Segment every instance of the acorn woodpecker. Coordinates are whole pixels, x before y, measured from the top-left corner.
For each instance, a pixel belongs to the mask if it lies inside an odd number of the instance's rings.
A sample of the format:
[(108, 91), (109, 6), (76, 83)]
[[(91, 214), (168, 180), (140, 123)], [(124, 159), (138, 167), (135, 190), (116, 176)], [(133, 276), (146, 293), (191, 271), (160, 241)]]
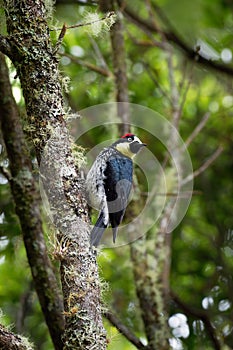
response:
[(132, 159), (146, 144), (142, 143), (138, 137), (133, 134), (129, 133), (123, 136), (111, 145), (100, 152), (87, 175), (86, 182), (86, 188), (91, 206), (99, 210), (99, 216), (95, 225), (91, 232), (90, 245), (97, 247), (105, 230), (110, 222), (113, 232), (113, 242), (115, 243), (118, 227), (123, 219), (132, 185), (133, 171), (133, 166)]

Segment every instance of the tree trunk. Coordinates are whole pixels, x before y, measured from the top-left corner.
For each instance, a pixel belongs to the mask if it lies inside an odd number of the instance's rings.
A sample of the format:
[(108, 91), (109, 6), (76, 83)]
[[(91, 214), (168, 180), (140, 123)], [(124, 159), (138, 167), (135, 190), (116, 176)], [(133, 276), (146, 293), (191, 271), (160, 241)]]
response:
[(61, 336), (64, 328), (63, 311), (63, 304), (60, 291), (57, 282), (48, 254), (43, 234), (42, 223), (40, 216), (41, 199), (40, 201), (38, 188), (33, 177), (31, 161), (23, 133), (21, 122), (19, 118), (18, 109), (12, 94), (8, 69), (4, 56), (0, 52), (0, 105), (1, 127), (6, 148), (10, 164), (11, 176), (10, 181), (11, 189), (15, 205), (15, 209), (21, 225), (23, 237), (28, 259), (32, 274), (35, 288), (52, 338), (56, 349), (62, 349)]
[(89, 240), (89, 225), (88, 208), (84, 194), (84, 187), (77, 169), (74, 164), (69, 137), (64, 118), (65, 114), (57, 59), (49, 35), (49, 30), (46, 20), (46, 9), (43, 1), (21, 0), (22, 1), (5, 0), (4, 2), (9, 38), (0, 38), (2, 50), (10, 57), (15, 66), (20, 79), (26, 106), (27, 114), (28, 129), (31, 133), (42, 177), (41, 181), (44, 185), (44, 189), (49, 200), (51, 214), (53, 222), (58, 230), (58, 245), (56, 256), (61, 260), (61, 280), (64, 298), (65, 314), (66, 322), (63, 337), (64, 348), (91, 349), (106, 349), (106, 337), (102, 322), (100, 299), (100, 286), (98, 274), (98, 269), (95, 256), (90, 249)]

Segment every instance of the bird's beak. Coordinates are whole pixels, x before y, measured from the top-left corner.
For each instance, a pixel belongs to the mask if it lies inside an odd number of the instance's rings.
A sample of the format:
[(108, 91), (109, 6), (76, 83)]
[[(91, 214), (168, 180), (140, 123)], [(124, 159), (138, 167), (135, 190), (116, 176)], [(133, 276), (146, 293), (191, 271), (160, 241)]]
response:
[(146, 147), (148, 145), (144, 143), (142, 143), (141, 142), (140, 147)]

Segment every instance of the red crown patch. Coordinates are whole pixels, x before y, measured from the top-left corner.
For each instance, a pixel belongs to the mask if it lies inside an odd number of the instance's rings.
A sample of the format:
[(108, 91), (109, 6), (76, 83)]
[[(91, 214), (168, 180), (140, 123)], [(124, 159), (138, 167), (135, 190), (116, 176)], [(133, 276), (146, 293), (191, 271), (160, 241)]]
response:
[(125, 138), (132, 137), (135, 135), (131, 133), (128, 133), (124, 135), (120, 138)]

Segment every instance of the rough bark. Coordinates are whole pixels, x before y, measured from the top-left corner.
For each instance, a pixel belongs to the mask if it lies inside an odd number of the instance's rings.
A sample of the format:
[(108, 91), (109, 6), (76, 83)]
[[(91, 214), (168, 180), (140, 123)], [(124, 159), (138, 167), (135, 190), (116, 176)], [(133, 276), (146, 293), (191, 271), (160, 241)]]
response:
[(1, 325), (0, 326), (0, 349), (3, 350), (33, 350), (33, 346), (27, 341), (27, 339), (20, 336), (16, 335), (5, 328)]
[(27, 129), (31, 132), (34, 143), (37, 159), (40, 165), (40, 170), (45, 191), (49, 199), (50, 211), (53, 222), (59, 231), (57, 254), (61, 262), (61, 280), (64, 298), (66, 324), (63, 336), (64, 349), (74, 348), (79, 349), (106, 349), (106, 337), (102, 322), (100, 299), (100, 289), (96, 259), (90, 248), (89, 241), (89, 226), (88, 209), (84, 193), (84, 187), (79, 174), (74, 164), (69, 137), (64, 117), (65, 113), (57, 59), (49, 35), (49, 30), (46, 20), (46, 9), (43, 1), (22, 0), (18, 1), (4, 0), (5, 10), (12, 53), (11, 57), (20, 79), (26, 105), (28, 125)]
[(140, 305), (141, 313), (148, 342), (148, 349), (155, 350), (159, 349), (161, 350), (165, 350), (169, 349), (168, 339), (169, 337), (167, 321), (167, 312), (165, 304), (165, 298), (164, 287), (162, 279), (164, 266), (164, 260), (167, 258), (164, 250), (164, 240), (165, 236), (158, 233), (155, 237), (151, 238), (147, 237), (142, 238), (130, 245), (131, 251), (131, 258), (133, 265), (133, 269), (136, 291)]
[(40, 210), (41, 202), (38, 189), (32, 174), (32, 164), (24, 137), (21, 123), (18, 112), (17, 106), (12, 94), (8, 71), (4, 56), (0, 53), (0, 104), (1, 126), (8, 157), (10, 161), (10, 169), (12, 177), (10, 183), (13, 197), (15, 204), (15, 209), (20, 221), (25, 247), (35, 286), (39, 299), (55, 348), (62, 349), (61, 336), (64, 327), (63, 314), (63, 305), (61, 295), (53, 269), (48, 254), (43, 234), (42, 224), (40, 216)]

